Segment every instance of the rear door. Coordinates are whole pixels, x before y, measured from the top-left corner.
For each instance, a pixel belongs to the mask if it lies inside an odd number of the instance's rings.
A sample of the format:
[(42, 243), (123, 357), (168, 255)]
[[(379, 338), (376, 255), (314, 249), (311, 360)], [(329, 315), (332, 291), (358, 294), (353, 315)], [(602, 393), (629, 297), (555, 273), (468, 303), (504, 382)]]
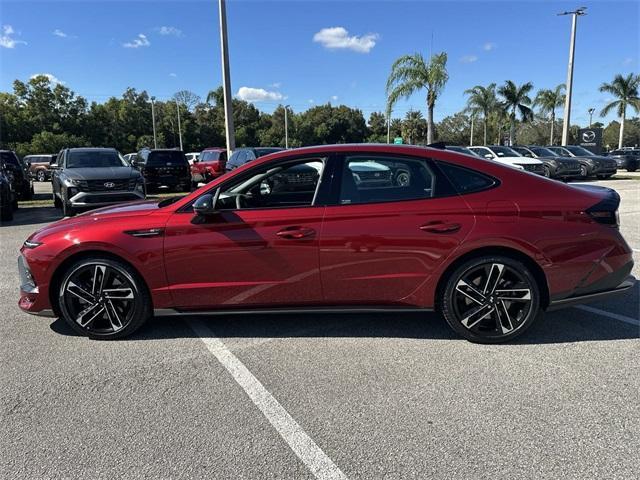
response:
[(336, 169), (333, 205), (326, 208), (320, 242), (320, 266), (325, 303), (339, 305), (371, 305), (400, 304), (426, 306), (429, 289), (435, 288), (436, 279), (431, 275), (460, 244), (475, 224), (474, 217), (463, 199), (453, 192), (452, 187), (432, 162), (424, 158), (377, 154), (344, 155), (339, 161)]

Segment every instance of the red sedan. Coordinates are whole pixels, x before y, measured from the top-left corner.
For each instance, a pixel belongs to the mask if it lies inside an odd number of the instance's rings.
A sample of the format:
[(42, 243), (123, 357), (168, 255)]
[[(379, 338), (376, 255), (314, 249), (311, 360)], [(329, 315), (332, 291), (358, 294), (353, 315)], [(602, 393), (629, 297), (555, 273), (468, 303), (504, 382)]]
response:
[(338, 310), (438, 310), (455, 332), (472, 341), (493, 343), (511, 340), (525, 331), (542, 312), (620, 292), (632, 286), (632, 252), (618, 230), (619, 196), (611, 189), (589, 186), (570, 186), (494, 162), (436, 148), (380, 145), (337, 145), (284, 151), (261, 158), (217, 179), (189, 195), (156, 202), (137, 202), (93, 211), (49, 225), (30, 236), (22, 248), (19, 265), (22, 282), (19, 306), (28, 313), (61, 317), (75, 330), (93, 338), (117, 338), (131, 334), (153, 315), (182, 315), (197, 312), (333, 309)]

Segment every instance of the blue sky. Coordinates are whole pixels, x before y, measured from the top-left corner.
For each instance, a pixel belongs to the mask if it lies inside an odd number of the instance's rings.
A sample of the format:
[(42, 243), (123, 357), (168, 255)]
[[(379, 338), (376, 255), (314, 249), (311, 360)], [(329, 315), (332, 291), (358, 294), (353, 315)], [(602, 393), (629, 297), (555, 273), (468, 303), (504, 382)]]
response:
[[(574, 82), (574, 108), (571, 123), (588, 123), (588, 107), (600, 109), (609, 97), (598, 92), (598, 86), (618, 73), (638, 72), (640, 3), (608, 1), (587, 2), (385, 1), (227, 1), (232, 83), (234, 94), (255, 100), (258, 107), (269, 112), (279, 103), (289, 103), (296, 112), (327, 101), (361, 108), (367, 117), (371, 111), (384, 109), (385, 83), (392, 61), (402, 54), (419, 51), (428, 56), (433, 44), (433, 52), (447, 51), (450, 80), (436, 107), (436, 120), (464, 108), (464, 90), (478, 84), (533, 81), (535, 88), (550, 88), (566, 80), (570, 17), (555, 16), (558, 12), (585, 5), (589, 14), (579, 19)], [(221, 83), (217, 1), (56, 1), (2, 0), (0, 7), (0, 91), (10, 91), (13, 79), (26, 80), (35, 73), (48, 73), (90, 100), (103, 101), (110, 96), (118, 96), (129, 86), (146, 90), (160, 99), (169, 98), (176, 90), (189, 89), (202, 96)], [(410, 107), (424, 111), (424, 97), (422, 93), (398, 104), (393, 116), (402, 116)]]

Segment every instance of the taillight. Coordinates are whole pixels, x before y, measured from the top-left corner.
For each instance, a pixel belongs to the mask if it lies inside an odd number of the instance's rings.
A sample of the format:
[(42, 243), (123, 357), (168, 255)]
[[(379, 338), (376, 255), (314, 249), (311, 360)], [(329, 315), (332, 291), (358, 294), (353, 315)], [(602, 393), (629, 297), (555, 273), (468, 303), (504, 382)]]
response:
[(598, 223), (615, 227), (618, 227), (620, 223), (618, 210), (619, 202), (619, 197), (616, 193), (615, 197), (610, 196), (601, 201), (589, 208), (585, 211), (592, 219)]

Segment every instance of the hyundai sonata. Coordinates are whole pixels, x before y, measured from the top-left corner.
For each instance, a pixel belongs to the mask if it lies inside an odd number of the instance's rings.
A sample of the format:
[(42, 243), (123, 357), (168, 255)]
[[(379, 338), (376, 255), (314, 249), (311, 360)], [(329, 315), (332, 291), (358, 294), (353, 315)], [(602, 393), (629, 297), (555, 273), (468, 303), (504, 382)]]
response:
[[(182, 315), (207, 312), (339, 310), (366, 311), (439, 311), (453, 330), (470, 341), (491, 343), (508, 341), (523, 333), (543, 312), (624, 291), (632, 285), (632, 252), (618, 230), (619, 195), (603, 187), (570, 186), (495, 162), (436, 148), (380, 145), (341, 145), (303, 148), (275, 153), (251, 162), (185, 196), (103, 208), (51, 224), (29, 236), (18, 260), (22, 286), (19, 306), (28, 313), (61, 317), (76, 331), (93, 338), (110, 339), (129, 335), (154, 315)], [(358, 182), (363, 163), (373, 172), (403, 171), (402, 181)]]

